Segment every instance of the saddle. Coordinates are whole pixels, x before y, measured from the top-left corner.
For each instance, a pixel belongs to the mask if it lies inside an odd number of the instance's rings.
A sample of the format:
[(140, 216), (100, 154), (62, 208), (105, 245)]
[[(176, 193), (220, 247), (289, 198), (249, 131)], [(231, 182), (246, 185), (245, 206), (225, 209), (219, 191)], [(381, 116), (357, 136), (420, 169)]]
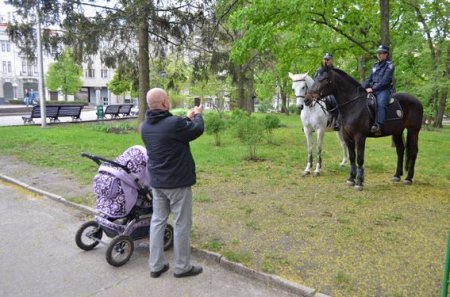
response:
[[(401, 120), (403, 118), (403, 114), (404, 114), (401, 106), (397, 99), (393, 97), (391, 97), (388, 102), (386, 109), (385, 121)], [(367, 103), (368, 107), (371, 112), (372, 118), (375, 119), (376, 111), (376, 100), (375, 96), (371, 93), (369, 93), (367, 97)]]

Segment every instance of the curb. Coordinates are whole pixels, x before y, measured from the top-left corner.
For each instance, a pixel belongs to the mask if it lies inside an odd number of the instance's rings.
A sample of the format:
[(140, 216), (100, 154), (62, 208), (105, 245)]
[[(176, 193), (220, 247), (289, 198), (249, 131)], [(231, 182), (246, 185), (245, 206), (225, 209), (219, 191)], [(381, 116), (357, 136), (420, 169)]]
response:
[(31, 186), (15, 179), (2, 174), (0, 174), (0, 180), (3, 180), (12, 184), (14, 184), (30, 191), (34, 193), (42, 195), (50, 198), (54, 200), (75, 208), (79, 209), (91, 215), (96, 215), (97, 213), (94, 209), (90, 208), (90, 207), (79, 204), (74, 203), (67, 200), (61, 196), (42, 190)]
[[(193, 247), (191, 247), (193, 254), (205, 260), (216, 263), (220, 266), (234, 273), (262, 282), (266, 284), (294, 294), (298, 296), (307, 297), (331, 297), (331, 296), (320, 293), (315, 289), (300, 285), (288, 280), (282, 278), (278, 276), (265, 273), (252, 269), (248, 268), (241, 264), (229, 261), (222, 255)], [(78, 209), (90, 215), (96, 215), (97, 213), (93, 208), (79, 204), (74, 203), (67, 200), (63, 197), (34, 187), (15, 179), (7, 176), (0, 173), (0, 179), (33, 192), (64, 204)]]

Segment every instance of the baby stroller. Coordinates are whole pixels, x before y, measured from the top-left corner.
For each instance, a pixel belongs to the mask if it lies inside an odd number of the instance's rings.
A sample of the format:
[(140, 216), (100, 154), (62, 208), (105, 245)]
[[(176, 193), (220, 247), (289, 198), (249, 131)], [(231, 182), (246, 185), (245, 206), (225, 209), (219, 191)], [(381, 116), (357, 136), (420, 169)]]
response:
[[(75, 240), (78, 247), (87, 251), (92, 250), (100, 243), (107, 244), (106, 259), (109, 264), (116, 267), (124, 265), (130, 258), (134, 250), (134, 241), (148, 237), (152, 212), (152, 196), (148, 184), (147, 156), (146, 149), (142, 146), (137, 145), (129, 148), (113, 161), (85, 153), (80, 155), (94, 161), (100, 166), (93, 182), (93, 186), (96, 197), (96, 209), (98, 213), (93, 220), (84, 223), (79, 229), (76, 234)], [(164, 242), (164, 250), (169, 249), (173, 244), (173, 228), (169, 223), (165, 229)], [(104, 233), (113, 240), (108, 243), (101, 240)]]

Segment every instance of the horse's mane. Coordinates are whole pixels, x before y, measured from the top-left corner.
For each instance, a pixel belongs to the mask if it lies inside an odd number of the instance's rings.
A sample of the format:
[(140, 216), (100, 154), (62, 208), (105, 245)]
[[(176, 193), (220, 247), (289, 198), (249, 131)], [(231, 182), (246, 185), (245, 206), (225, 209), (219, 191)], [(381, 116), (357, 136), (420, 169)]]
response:
[(339, 74), (339, 75), (344, 76), (344, 78), (350, 82), (350, 83), (356, 87), (363, 89), (362, 85), (355, 79), (342, 70), (336, 68), (331, 69)]

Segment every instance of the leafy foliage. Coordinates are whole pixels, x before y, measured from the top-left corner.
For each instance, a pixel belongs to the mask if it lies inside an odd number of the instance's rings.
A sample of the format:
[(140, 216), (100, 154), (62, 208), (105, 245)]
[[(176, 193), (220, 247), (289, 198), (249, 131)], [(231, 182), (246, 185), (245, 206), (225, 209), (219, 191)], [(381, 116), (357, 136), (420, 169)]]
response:
[(262, 118), (262, 122), (264, 126), (267, 136), (269, 144), (270, 143), (272, 143), (273, 130), (279, 127), (281, 121), (280, 118), (273, 114), (267, 114)]
[(206, 113), (204, 117), (205, 119), (206, 133), (214, 135), (215, 143), (216, 147), (221, 145), (221, 139), (220, 135), (224, 130), (226, 128), (225, 121), (222, 114), (218, 112), (209, 112), (211, 113)]
[(46, 76), (47, 80), (47, 86), (50, 91), (55, 91), (59, 90), (65, 95), (72, 95), (79, 91), (83, 85), (83, 81), (81, 80), (82, 72), (82, 67), (76, 64), (71, 51), (67, 49), (58, 57), (56, 63), (50, 64), (49, 69)]
[(249, 155), (248, 156), (248, 160), (258, 160), (257, 153), (257, 147), (263, 142), (264, 136), (264, 127), (260, 120), (256, 116), (246, 115), (239, 118), (235, 123), (234, 129), (237, 137), (243, 144), (247, 145)]

